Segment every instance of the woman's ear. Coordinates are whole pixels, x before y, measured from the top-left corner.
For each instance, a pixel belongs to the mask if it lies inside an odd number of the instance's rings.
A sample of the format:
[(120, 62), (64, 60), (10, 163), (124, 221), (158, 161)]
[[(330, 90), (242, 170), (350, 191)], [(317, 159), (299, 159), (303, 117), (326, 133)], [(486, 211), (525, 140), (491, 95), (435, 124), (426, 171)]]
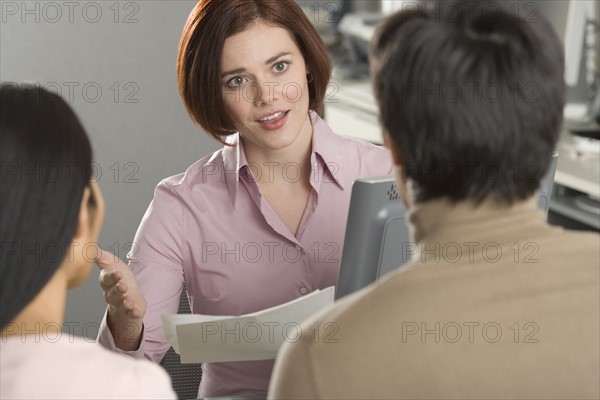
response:
[(76, 287), (85, 281), (91, 269), (91, 265), (93, 254), (89, 247), (96, 247), (104, 216), (104, 202), (98, 186), (94, 181), (84, 188), (84, 190), (79, 211), (77, 227), (72, 242), (72, 257), (65, 261), (62, 267), (67, 274), (68, 283), (68, 287)]
[(105, 205), (103, 197), (97, 182), (91, 181), (89, 185), (90, 194), (88, 204), (87, 202), (88, 214), (88, 223), (90, 224), (92, 239), (93, 241), (97, 241), (103, 224), (105, 211)]
[(82, 284), (87, 278), (91, 269), (91, 265), (84, 254), (84, 249), (88, 250), (88, 244), (93, 240), (92, 235), (91, 214), (89, 204), (91, 193), (90, 187), (85, 186), (79, 210), (78, 220), (76, 230), (71, 243), (72, 247), (68, 253), (72, 255), (65, 259), (60, 269), (66, 274), (67, 284), (68, 288), (76, 287)]
[(84, 245), (90, 242), (96, 242), (99, 236), (104, 217), (104, 201), (99, 188), (96, 182), (91, 182), (84, 189), (80, 207), (77, 227), (73, 239), (74, 242), (78, 242)]
[(91, 230), (90, 211), (88, 205), (90, 199), (91, 191), (87, 185), (84, 189), (82, 198), (79, 210), (79, 214), (77, 226), (73, 239), (73, 242), (80, 243), (86, 240), (90, 236), (89, 234)]
[(390, 151), (391, 152), (394, 164), (398, 166), (403, 165), (403, 161), (402, 157), (398, 151), (394, 141), (389, 132), (385, 131), (383, 135), (384, 139), (384, 143), (385, 145)]

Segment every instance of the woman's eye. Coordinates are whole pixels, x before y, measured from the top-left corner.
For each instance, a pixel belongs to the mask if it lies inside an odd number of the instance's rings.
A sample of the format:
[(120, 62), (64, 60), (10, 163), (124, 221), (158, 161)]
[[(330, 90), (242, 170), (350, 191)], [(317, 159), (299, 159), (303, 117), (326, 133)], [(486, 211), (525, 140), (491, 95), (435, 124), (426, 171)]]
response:
[(279, 62), (274, 65), (273, 70), (280, 73), (283, 72), (288, 69), (289, 64), (286, 62)]
[(245, 83), (245, 79), (243, 77), (237, 76), (226, 82), (227, 86), (233, 88), (238, 87), (244, 84)]

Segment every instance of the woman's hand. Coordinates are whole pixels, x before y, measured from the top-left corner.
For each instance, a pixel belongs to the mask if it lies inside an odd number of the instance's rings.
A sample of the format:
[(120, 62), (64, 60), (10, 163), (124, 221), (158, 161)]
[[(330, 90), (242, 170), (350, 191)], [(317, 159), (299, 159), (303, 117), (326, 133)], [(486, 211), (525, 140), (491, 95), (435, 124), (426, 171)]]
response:
[(99, 249), (95, 261), (101, 270), (99, 280), (108, 309), (107, 323), (117, 347), (125, 351), (136, 350), (139, 346), (143, 325), (142, 321), (147, 307), (147, 303), (139, 288), (134, 274), (128, 266), (117, 257), (110, 253)]

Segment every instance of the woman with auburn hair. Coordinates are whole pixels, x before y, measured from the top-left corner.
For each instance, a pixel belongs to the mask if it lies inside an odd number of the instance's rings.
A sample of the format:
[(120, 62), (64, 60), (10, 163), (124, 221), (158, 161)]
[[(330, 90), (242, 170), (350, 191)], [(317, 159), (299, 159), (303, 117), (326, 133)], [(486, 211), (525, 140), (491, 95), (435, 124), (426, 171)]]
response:
[(92, 150), (86, 133), (73, 111), (61, 97), (38, 86), (9, 83), (0, 85), (0, 142), (2, 186), (0, 202), (2, 261), (0, 265), (0, 398), (47, 399), (171, 398), (175, 397), (167, 373), (148, 361), (129, 359), (108, 351), (97, 344), (62, 331), (67, 289), (81, 285), (90, 273), (92, 260), (86, 255), (94, 252), (104, 216), (104, 204), (98, 185), (90, 179)]
[[(320, 116), (331, 71), (331, 63), (323, 42), (298, 5), (293, 0), (203, 0), (198, 3), (189, 16), (180, 42), (177, 69), (180, 94), (191, 117), (204, 131), (225, 144), (222, 149), (199, 160), (183, 173), (163, 180), (156, 188), (154, 198), (142, 221), (135, 238), (135, 252), (129, 256), (129, 268), (123, 263), (98, 259), (103, 270), (100, 279), (108, 306), (98, 339), (107, 347), (134, 357), (145, 357), (159, 362), (169, 347), (162, 330), (160, 314), (176, 313), (183, 284), (193, 299), (193, 312), (214, 315), (241, 315), (281, 304), (336, 283), (344, 236), (352, 183), (358, 178), (391, 174), (392, 162), (387, 150), (371, 144), (335, 135)], [(264, 395), (267, 391), (274, 360), (204, 363), (199, 397), (234, 395)]]

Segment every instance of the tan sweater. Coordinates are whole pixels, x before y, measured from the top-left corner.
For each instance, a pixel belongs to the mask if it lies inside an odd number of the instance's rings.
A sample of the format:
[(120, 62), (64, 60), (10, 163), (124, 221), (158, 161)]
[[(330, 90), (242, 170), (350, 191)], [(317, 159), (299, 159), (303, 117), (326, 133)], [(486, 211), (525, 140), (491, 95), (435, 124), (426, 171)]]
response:
[(295, 398), (376, 399), (380, 398), (463, 399), (567, 399), (600, 398), (600, 335), (599, 330), (600, 308), (600, 234), (568, 231), (547, 225), (533, 199), (504, 210), (488, 202), (475, 210), (467, 203), (452, 207), (447, 202), (437, 201), (419, 205), (410, 214), (411, 228), (421, 250), (408, 267), (359, 292), (349, 296), (304, 325), (301, 341), (285, 344), (278, 355), (269, 393), (269, 398)]

